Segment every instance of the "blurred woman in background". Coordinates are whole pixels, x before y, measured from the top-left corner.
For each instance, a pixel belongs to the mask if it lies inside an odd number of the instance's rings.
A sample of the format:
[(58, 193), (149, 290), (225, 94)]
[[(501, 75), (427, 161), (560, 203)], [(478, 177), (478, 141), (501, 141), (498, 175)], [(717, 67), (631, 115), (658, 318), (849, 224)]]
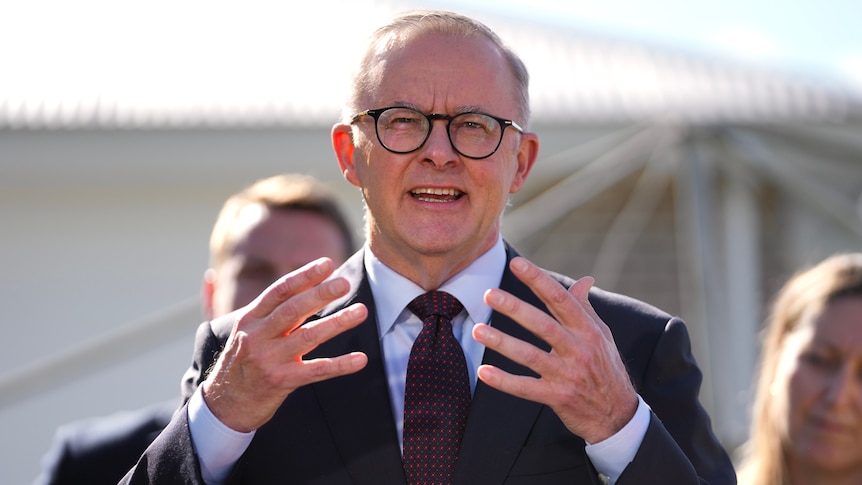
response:
[(835, 255), (792, 277), (777, 294), (765, 331), (759, 379), (757, 383), (751, 432), (739, 469), (739, 485), (862, 485), (862, 253)]

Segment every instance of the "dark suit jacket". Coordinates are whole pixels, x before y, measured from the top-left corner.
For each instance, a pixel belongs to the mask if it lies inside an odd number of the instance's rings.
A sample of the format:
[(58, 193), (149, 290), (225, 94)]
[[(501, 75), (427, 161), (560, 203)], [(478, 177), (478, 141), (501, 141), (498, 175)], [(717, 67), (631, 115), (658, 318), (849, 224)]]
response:
[[(366, 352), (369, 364), (358, 373), (303, 387), (290, 394), (270, 422), (260, 428), (227, 483), (262, 484), (405, 484), (377, 329), (375, 305), (364, 270), (361, 250), (336, 272), (351, 282), (351, 293), (321, 311), (324, 316), (357, 301), (368, 305), (369, 320), (319, 347), (307, 357), (332, 356), (352, 351)], [(697, 399), (702, 376), (691, 354), (685, 323), (639, 301), (594, 288), (589, 296), (595, 309), (610, 328), (635, 386), (653, 412), (643, 444), (617, 483), (623, 485), (734, 484), (735, 476), (730, 460), (712, 432), (709, 418)], [(479, 382), (476, 388), (453, 483), (469, 485), (501, 484), (574, 485), (599, 484), (596, 472), (584, 452), (584, 440), (568, 431), (549, 407), (502, 393)], [(185, 416), (181, 412), (158, 438), (126, 478), (128, 483), (202, 483)], [(201, 325), (197, 332), (194, 360), (184, 382), (187, 397), (200, 384), (227, 338), (237, 315), (229, 315)], [(544, 348), (549, 346), (504, 315), (493, 313), (490, 323), (499, 329)], [(507, 269), (499, 287), (545, 310), (543, 303)], [(516, 374), (535, 374), (489, 349), (482, 360)], [(571, 285), (572, 279), (554, 274), (561, 284)], [(517, 254), (507, 245), (508, 260)]]
[(33, 485), (115, 485), (138, 460), (140, 456), (170, 421), (173, 414), (182, 402), (177, 398), (132, 411), (125, 411), (101, 417), (95, 417), (67, 424), (58, 428), (50, 448), (42, 460), (42, 470)]

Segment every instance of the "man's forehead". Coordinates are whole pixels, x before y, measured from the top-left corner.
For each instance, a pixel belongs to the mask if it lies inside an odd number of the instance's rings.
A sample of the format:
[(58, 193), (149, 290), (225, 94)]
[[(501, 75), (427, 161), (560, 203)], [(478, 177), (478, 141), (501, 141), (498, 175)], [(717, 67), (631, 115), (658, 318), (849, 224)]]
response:
[(269, 208), (264, 204), (255, 202), (244, 206), (237, 214), (236, 219), (232, 225), (233, 231), (235, 233), (248, 231), (249, 228), (257, 225), (269, 214)]
[(375, 56), (369, 65), (370, 89), (365, 92), (365, 104), (369, 106), (408, 106), (424, 111), (435, 108), (428, 103), (446, 106), (448, 112), (461, 112), (474, 110), (487, 111), (500, 103), (504, 96), (510, 96), (514, 103), (515, 79), (501, 53), (491, 41), (483, 37), (475, 36), (467, 38), (436, 33), (412, 37), (410, 42), (393, 46)]
[(470, 61), (478, 66), (483, 64), (480, 60), (495, 62), (504, 59), (500, 50), (490, 39), (477, 34), (468, 36), (433, 31), (423, 32), (401, 37), (394, 41), (385, 41), (377, 43), (375, 53), (370, 59), (370, 65), (382, 68), (393, 65), (398, 66), (402, 64), (413, 66), (420, 65), (430, 70), (445, 69), (451, 62)]

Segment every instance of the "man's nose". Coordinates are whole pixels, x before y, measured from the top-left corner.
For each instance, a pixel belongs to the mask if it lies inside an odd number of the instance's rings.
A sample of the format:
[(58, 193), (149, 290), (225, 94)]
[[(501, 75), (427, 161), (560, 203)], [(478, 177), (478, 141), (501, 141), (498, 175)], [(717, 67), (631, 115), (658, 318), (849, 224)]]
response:
[(452, 144), (448, 134), (448, 120), (432, 120), (429, 136), (422, 148), (423, 154), (423, 159), (430, 161), (439, 167), (452, 163), (457, 163), (460, 157)]

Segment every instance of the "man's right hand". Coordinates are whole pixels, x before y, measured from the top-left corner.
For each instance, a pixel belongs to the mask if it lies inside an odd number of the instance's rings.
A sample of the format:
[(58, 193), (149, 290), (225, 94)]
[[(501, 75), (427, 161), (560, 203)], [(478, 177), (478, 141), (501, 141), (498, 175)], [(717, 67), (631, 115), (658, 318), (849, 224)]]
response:
[(279, 279), (241, 311), (242, 315), (235, 323), (227, 342), (213, 369), (202, 385), (203, 396), (211, 412), (225, 425), (239, 432), (250, 432), (269, 421), (286, 397), (296, 389), (304, 385), (359, 371), (367, 364), (367, 356), (360, 352), (305, 361), (303, 356), (322, 343), (364, 321), (367, 316), (367, 308), (361, 302), (301, 327), (303, 322), (326, 305), (349, 292), (349, 284), (343, 277), (325, 281), (336, 267), (329, 258), (321, 258)]

